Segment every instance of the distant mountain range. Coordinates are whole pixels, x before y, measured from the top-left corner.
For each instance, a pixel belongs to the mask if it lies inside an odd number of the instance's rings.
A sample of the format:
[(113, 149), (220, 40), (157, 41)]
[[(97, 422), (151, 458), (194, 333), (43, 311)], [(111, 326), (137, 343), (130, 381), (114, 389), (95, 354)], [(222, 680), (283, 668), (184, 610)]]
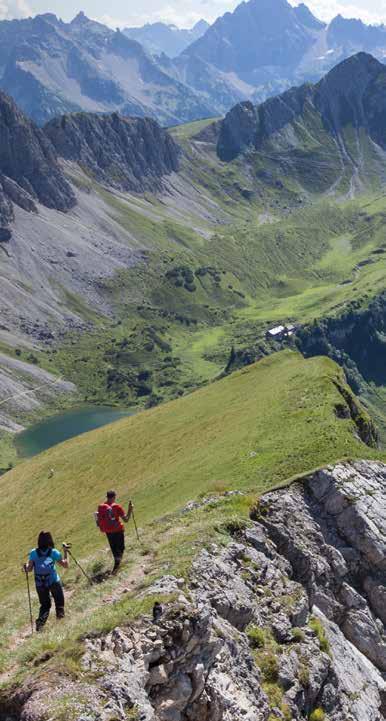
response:
[(249, 100), (256, 103), (306, 81), (316, 82), (337, 63), (360, 51), (369, 52), (382, 62), (386, 57), (386, 26), (366, 26), (361, 20), (348, 20), (338, 16), (328, 25), (318, 20), (304, 4), (293, 7), (285, 0), (250, 0), (239, 5), (233, 13), (227, 13), (210, 26), (202, 21), (191, 30), (182, 30), (160, 23), (115, 32), (81, 13), (70, 23), (64, 23), (51, 13), (27, 19), (0, 22), (0, 88), (12, 95), (22, 109), (40, 125), (65, 112), (84, 111), (98, 113), (119, 112), (124, 115), (149, 116), (168, 126), (201, 118), (222, 115), (240, 101)]
[(148, 24), (142, 27), (126, 28), (123, 31), (126, 36), (142, 44), (145, 49), (153, 55), (157, 55), (164, 54), (171, 58), (177, 57), (181, 53), (191, 44), (203, 36), (210, 26), (205, 20), (201, 20), (190, 29), (181, 29), (176, 26), (160, 22)]
[(151, 116), (166, 125), (172, 125), (183, 121), (210, 115), (212, 109), (193, 91), (177, 79), (170, 77), (145, 51), (142, 46), (119, 31), (115, 32), (80, 13), (71, 23), (64, 23), (51, 14), (43, 15), (28, 19), (0, 22), (0, 88), (12, 95), (20, 107), (39, 124), (43, 124), (51, 118), (64, 112), (79, 111), (102, 113), (118, 111), (124, 115)]
[(370, 52), (380, 60), (386, 58), (386, 26), (367, 26), (359, 20), (348, 20), (338, 16), (328, 25), (318, 20), (304, 4), (294, 7), (285, 0), (250, 0), (239, 5), (233, 13), (227, 13), (216, 21), (203, 36), (184, 51), (174, 64), (179, 70), (174, 75), (215, 103), (217, 113), (236, 97), (259, 102), (292, 86), (306, 81), (315, 82), (339, 62), (360, 51)]

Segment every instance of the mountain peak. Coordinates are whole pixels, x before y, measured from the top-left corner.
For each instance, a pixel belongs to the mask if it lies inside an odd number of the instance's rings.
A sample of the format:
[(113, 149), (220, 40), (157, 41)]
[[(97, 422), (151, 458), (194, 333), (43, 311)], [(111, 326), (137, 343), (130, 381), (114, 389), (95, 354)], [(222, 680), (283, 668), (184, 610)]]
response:
[(86, 15), (84, 11), (80, 11), (74, 18), (71, 22), (71, 25), (82, 25), (86, 24), (91, 21), (90, 20)]
[(326, 24), (320, 20), (314, 15), (306, 4), (302, 3), (297, 6), (294, 9), (295, 14), (303, 25), (311, 29), (319, 30), (327, 26)]
[(283, 143), (291, 147), (291, 133), (286, 134), (286, 129), (293, 127), (297, 118), (305, 118), (304, 111), (307, 104), (311, 105), (313, 111), (318, 113), (323, 122), (324, 132), (331, 136), (337, 137), (342, 135), (347, 127), (356, 128), (364, 128), (369, 137), (384, 150), (386, 146), (386, 133), (385, 129), (386, 107), (385, 93), (386, 81), (386, 67), (368, 53), (361, 52), (342, 62), (332, 70), (316, 85), (308, 84), (292, 89), (281, 95), (269, 99), (256, 107), (249, 103), (241, 103), (228, 112), (221, 124), (218, 141), (217, 151), (221, 160), (232, 160), (249, 147), (259, 148), (264, 143), (283, 132)]
[(300, 21), (297, 11), (285, 0), (250, 0), (240, 4), (233, 13), (227, 13), (221, 17), (207, 30), (205, 34), (185, 51), (186, 55), (197, 57), (209, 63), (223, 72), (235, 72), (243, 81), (252, 85), (259, 84), (259, 67), (282, 67), (288, 69), (296, 66), (315, 41), (315, 34), (310, 27), (313, 17), (310, 12), (305, 23)]
[(200, 32), (204, 33), (210, 26), (210, 25), (206, 20), (202, 19), (201, 19), (192, 27), (193, 31)]
[(355, 89), (358, 85), (360, 78), (367, 76), (373, 77), (385, 71), (385, 66), (372, 55), (362, 51), (337, 64), (319, 83), (324, 84), (334, 82), (342, 82), (342, 90), (346, 90), (345, 86), (347, 82)]

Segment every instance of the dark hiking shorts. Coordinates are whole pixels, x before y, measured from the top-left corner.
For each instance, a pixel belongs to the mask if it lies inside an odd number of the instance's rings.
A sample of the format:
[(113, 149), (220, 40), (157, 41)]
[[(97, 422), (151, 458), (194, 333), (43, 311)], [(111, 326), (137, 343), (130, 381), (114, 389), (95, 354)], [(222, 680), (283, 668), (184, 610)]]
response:
[(106, 534), (108, 539), (113, 556), (117, 560), (121, 560), (123, 556), (125, 549), (125, 535), (123, 531), (112, 533)]

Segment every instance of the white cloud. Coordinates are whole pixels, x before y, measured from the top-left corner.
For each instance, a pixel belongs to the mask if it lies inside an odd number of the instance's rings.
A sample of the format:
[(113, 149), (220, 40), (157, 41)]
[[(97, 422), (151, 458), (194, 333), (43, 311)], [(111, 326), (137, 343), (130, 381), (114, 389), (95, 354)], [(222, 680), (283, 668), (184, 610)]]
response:
[[(211, 23), (219, 16), (228, 11), (233, 11), (241, 0), (142, 0), (138, 2), (123, 0), (109, 0), (107, 9), (105, 0), (45, 0), (0, 0), (0, 19), (15, 17), (22, 17), (42, 12), (53, 11), (69, 20), (82, 8), (89, 15), (113, 28), (131, 25), (141, 25), (147, 22), (165, 21), (182, 27), (190, 27), (203, 17)], [(359, 17), (368, 23), (386, 22), (386, 0), (303, 0), (320, 19), (328, 20), (340, 13), (346, 17)], [(302, 0), (289, 0), (294, 6)]]
[(183, 28), (191, 27), (197, 22), (203, 18), (211, 22), (228, 10), (233, 10), (239, 4), (240, 0), (183, 0), (171, 0), (166, 4), (159, 0), (143, 0), (140, 11), (122, 13), (122, 19), (105, 15), (94, 18), (107, 24), (111, 27), (134, 26), (140, 26), (146, 23), (164, 22), (176, 25)]
[[(98, 19), (112, 27), (121, 27), (127, 25), (143, 25), (144, 23), (161, 21), (175, 24), (181, 27), (190, 27), (203, 17), (211, 23), (220, 15), (228, 11), (233, 11), (241, 0), (166, 0), (142, 0), (141, 4), (127, 13), (127, 4), (119, 20), (117, 16), (101, 15)], [(319, 18), (329, 21), (339, 13), (346, 17), (360, 18), (369, 23), (386, 22), (386, 0), (305, 0), (305, 2)], [(295, 6), (303, 0), (288, 0)]]
[(21, 18), (30, 16), (34, 13), (26, 0), (0, 0), (0, 20), (10, 19), (17, 18)]
[(106, 14), (101, 16), (92, 18), (95, 20), (113, 29), (122, 28), (127, 26), (127, 22), (121, 19), (115, 18)]

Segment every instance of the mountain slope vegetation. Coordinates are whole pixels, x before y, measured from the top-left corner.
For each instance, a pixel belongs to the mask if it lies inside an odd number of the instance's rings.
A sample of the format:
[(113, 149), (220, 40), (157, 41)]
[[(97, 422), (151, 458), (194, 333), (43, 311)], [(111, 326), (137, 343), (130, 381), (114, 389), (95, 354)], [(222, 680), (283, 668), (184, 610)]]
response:
[[(5, 596), (9, 591), (9, 584), (2, 581), (12, 578), (12, 585), (18, 582), (18, 562), (42, 526), (55, 528), (64, 537), (72, 538), (85, 558), (105, 541), (93, 532), (93, 510), (108, 486), (115, 485), (121, 498), (135, 497), (137, 515), (142, 526), (180, 508), (194, 496), (225, 490), (241, 490), (259, 493), (297, 474), (347, 456), (360, 457), (377, 453), (363, 443), (358, 436), (360, 427), (366, 428), (371, 439), (371, 420), (359, 406), (353, 412), (344, 397), (351, 398), (342, 373), (331, 360), (319, 358), (306, 361), (297, 353), (287, 351), (275, 355), (183, 398), (79, 437), (56, 447), (19, 466), (1, 479), (2, 488), (8, 489), (0, 503), (2, 513), (1, 542), (12, 534), (14, 540), (1, 571), (1, 587)], [(15, 527), (13, 514), (5, 513), (10, 504), (18, 504), (18, 521)], [(337, 412), (346, 407), (347, 413)]]
[[(116, 116), (68, 115), (42, 129), (76, 199), (76, 206), (64, 216), (37, 203), (35, 213), (15, 204), (15, 221), (7, 220), (12, 239), (3, 244), (3, 273), (8, 282), (0, 293), (3, 307), (2, 350), (15, 362), (30, 363), (74, 383), (78, 391), (67, 402), (82, 401), (144, 407), (180, 396), (224, 372), (232, 352), (254, 360), (281, 347), (266, 340), (267, 329), (284, 322), (302, 325), (332, 314), (338, 315), (354, 300), (361, 304), (384, 289), (384, 154), (382, 135), (383, 66), (363, 53), (337, 68), (321, 84), (292, 91), (288, 97), (280, 97), (257, 107), (239, 105), (222, 121), (203, 121), (163, 131), (151, 120), (125, 120)], [(2, 411), (20, 427), (36, 416), (31, 409), (7, 401)], [(233, 159), (221, 160), (223, 150), (233, 151)], [(351, 111), (343, 115), (350, 88)], [(361, 80), (349, 87), (350, 72)], [(1, 467), (13, 460), (11, 453)], [(68, 400), (58, 397), (59, 406)]]

